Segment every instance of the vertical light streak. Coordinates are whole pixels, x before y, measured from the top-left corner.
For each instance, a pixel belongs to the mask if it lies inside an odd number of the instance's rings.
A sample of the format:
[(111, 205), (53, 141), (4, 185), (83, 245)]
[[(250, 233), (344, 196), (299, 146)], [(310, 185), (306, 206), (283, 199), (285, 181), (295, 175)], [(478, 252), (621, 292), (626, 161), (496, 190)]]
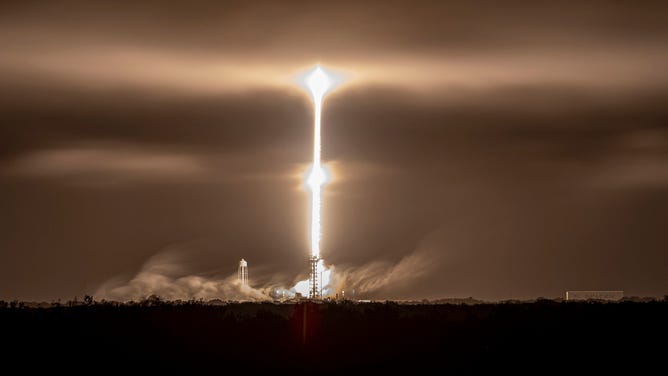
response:
[(321, 158), (321, 118), (323, 99), (326, 92), (330, 89), (331, 83), (330, 79), (321, 67), (317, 66), (306, 78), (306, 83), (312, 95), (314, 106), (314, 127), (313, 150), (313, 162), (307, 183), (311, 191), (311, 257), (320, 258), (321, 225), (321, 215), (323, 187), (326, 182), (326, 173), (322, 167)]
[(321, 119), (324, 97), (337, 83), (341, 83), (342, 76), (338, 74), (331, 75), (318, 65), (299, 79), (310, 91), (314, 107), (313, 154), (313, 162), (307, 177), (306, 182), (311, 194), (311, 211), (310, 232), (311, 254), (309, 259), (310, 265), (310, 277), (308, 281), (308, 296), (313, 299), (321, 297), (324, 282), (323, 278), (329, 281), (330, 271), (325, 269), (323, 261), (320, 257), (320, 245), (322, 234), (321, 226), (322, 210), (322, 202), (324, 186), (328, 181), (328, 175), (321, 161), (322, 148), (321, 135)]
[(311, 213), (311, 255), (318, 258), (320, 253), (321, 229), (321, 200), (324, 182), (322, 181), (321, 160), (321, 117), (322, 99), (315, 102), (314, 109), (314, 149), (313, 164), (311, 173), (314, 174), (314, 184), (311, 188), (312, 192)]

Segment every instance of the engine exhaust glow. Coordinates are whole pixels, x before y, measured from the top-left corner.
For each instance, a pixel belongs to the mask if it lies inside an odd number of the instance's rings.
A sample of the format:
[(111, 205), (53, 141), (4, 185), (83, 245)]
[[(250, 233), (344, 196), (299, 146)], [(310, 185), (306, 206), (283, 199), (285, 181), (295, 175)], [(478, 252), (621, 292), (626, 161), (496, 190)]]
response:
[(314, 106), (313, 162), (309, 171), (306, 181), (308, 187), (311, 192), (311, 229), (310, 233), (311, 241), (311, 256), (319, 258), (320, 254), (321, 228), (321, 213), (323, 188), (329, 179), (327, 171), (323, 168), (321, 160), (321, 115), (324, 96), (335, 86), (335, 81), (323, 68), (318, 65), (306, 75), (304, 82), (311, 94)]

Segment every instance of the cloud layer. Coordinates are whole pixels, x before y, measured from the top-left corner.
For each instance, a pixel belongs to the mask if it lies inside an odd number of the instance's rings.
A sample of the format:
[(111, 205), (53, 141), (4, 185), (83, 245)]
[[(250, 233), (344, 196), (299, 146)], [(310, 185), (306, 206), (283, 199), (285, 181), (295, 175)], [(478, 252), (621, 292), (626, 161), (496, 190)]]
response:
[[(3, 3), (0, 17), (0, 208), (0, 298), (65, 299), (93, 291), (116, 274), (138, 276), (122, 293), (139, 297), (158, 285), (166, 295), (236, 294), (228, 279), (242, 257), (261, 267), (256, 286), (290, 286), (306, 277), (308, 249), (308, 198), (300, 180), (312, 154), (312, 109), (308, 97), (291, 81), (297, 72), (318, 62), (346, 73), (351, 81), (326, 99), (323, 116), (323, 155), (335, 176), (325, 191), (322, 252), (342, 289), (361, 285), (373, 298), (467, 296), (490, 299), (561, 296), (566, 289), (621, 289), (632, 295), (665, 295), (668, 283), (664, 228), (668, 220), (666, 79), (668, 16), (664, 2), (604, 1), (590, 0), (573, 3), (509, 1), (499, 5), (475, 1), (367, 1), (354, 4), (328, 1), (271, 1), (217, 2), (203, 0), (185, 3), (64, 1), (52, 4), (27, 1)], [(159, 248), (197, 239), (183, 257), (205, 264), (170, 274), (149, 261), (144, 272), (137, 273)], [(212, 264), (224, 272), (209, 275)], [(207, 257), (193, 251), (205, 248)]]

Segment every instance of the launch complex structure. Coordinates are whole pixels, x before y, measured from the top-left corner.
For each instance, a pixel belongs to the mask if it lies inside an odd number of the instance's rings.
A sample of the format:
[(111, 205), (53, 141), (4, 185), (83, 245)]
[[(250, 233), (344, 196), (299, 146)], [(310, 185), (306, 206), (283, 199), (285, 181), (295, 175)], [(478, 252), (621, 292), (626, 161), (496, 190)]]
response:
[(316, 256), (311, 256), (309, 260), (310, 262), (309, 292), (309, 299), (318, 299), (322, 298), (322, 291), (321, 287), (319, 283), (323, 281), (318, 279), (320, 258)]

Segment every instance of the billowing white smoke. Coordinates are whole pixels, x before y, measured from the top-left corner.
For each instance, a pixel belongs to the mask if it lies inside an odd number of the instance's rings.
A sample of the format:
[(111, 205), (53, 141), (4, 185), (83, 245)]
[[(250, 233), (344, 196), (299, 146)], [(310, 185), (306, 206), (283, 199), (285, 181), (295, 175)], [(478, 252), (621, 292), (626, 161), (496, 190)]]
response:
[(432, 277), (437, 271), (438, 266), (443, 264), (443, 260), (446, 256), (444, 248), (446, 233), (443, 229), (437, 229), (423, 238), (412, 252), (404, 256), (396, 262), (382, 261), (374, 261), (361, 265), (339, 265), (331, 267), (330, 291), (346, 290), (346, 297), (352, 297), (350, 294), (351, 290), (355, 290), (358, 296), (362, 296), (374, 298), (391, 298), (403, 290), (408, 291), (421, 281)]
[(95, 293), (95, 298), (119, 301), (142, 300), (154, 294), (165, 300), (214, 299), (243, 300), (265, 300), (270, 299), (269, 294), (274, 286), (267, 286), (260, 289), (242, 285), (235, 274), (225, 277), (208, 277), (200, 275), (191, 274), (183, 267), (184, 263), (182, 258), (178, 252), (171, 251), (157, 254), (149, 259), (135, 276), (128, 281), (121, 280), (117, 278), (106, 282)]
[[(325, 265), (322, 259), (318, 263), (319, 274), (318, 278), (320, 282), (320, 286), (322, 287), (322, 296), (326, 297), (334, 295), (336, 292), (332, 283), (333, 267)], [(309, 279), (305, 279), (296, 283), (295, 286), (290, 289), (293, 293), (298, 293), (305, 297), (309, 297)]]
[[(352, 298), (352, 289), (359, 296), (378, 298), (390, 298), (396, 291), (404, 289), (410, 289), (411, 285), (431, 276), (435, 273), (438, 265), (442, 263), (444, 257), (445, 231), (439, 229), (427, 235), (410, 254), (406, 255), (396, 262), (384, 261), (374, 261), (361, 265), (320, 265), (323, 297), (333, 296), (343, 290), (348, 291), (345, 296)], [(304, 296), (308, 296), (309, 281), (307, 279), (297, 283), (291, 290), (300, 293)]]
[[(117, 301), (141, 300), (153, 295), (168, 300), (211, 299), (234, 300), (265, 300), (294, 297), (297, 292), (308, 297), (308, 279), (298, 282), (292, 287), (286, 287), (278, 282), (267, 283), (262, 286), (242, 286), (235, 273), (228, 276), (207, 276), (191, 273), (185, 266), (184, 254), (177, 250), (170, 250), (158, 254), (150, 258), (136, 275), (129, 280), (116, 278), (106, 282), (94, 294), (96, 298)], [(408, 287), (423, 278), (427, 278), (435, 272), (435, 265), (440, 264), (444, 255), (442, 251), (443, 243), (441, 231), (435, 231), (420, 242), (414, 251), (394, 263), (386, 261), (376, 261), (361, 265), (321, 266), (322, 274), (323, 297), (332, 296), (343, 289), (347, 290), (346, 297), (352, 297), (349, 290), (355, 290), (358, 296), (378, 298), (389, 298), (395, 290)]]

